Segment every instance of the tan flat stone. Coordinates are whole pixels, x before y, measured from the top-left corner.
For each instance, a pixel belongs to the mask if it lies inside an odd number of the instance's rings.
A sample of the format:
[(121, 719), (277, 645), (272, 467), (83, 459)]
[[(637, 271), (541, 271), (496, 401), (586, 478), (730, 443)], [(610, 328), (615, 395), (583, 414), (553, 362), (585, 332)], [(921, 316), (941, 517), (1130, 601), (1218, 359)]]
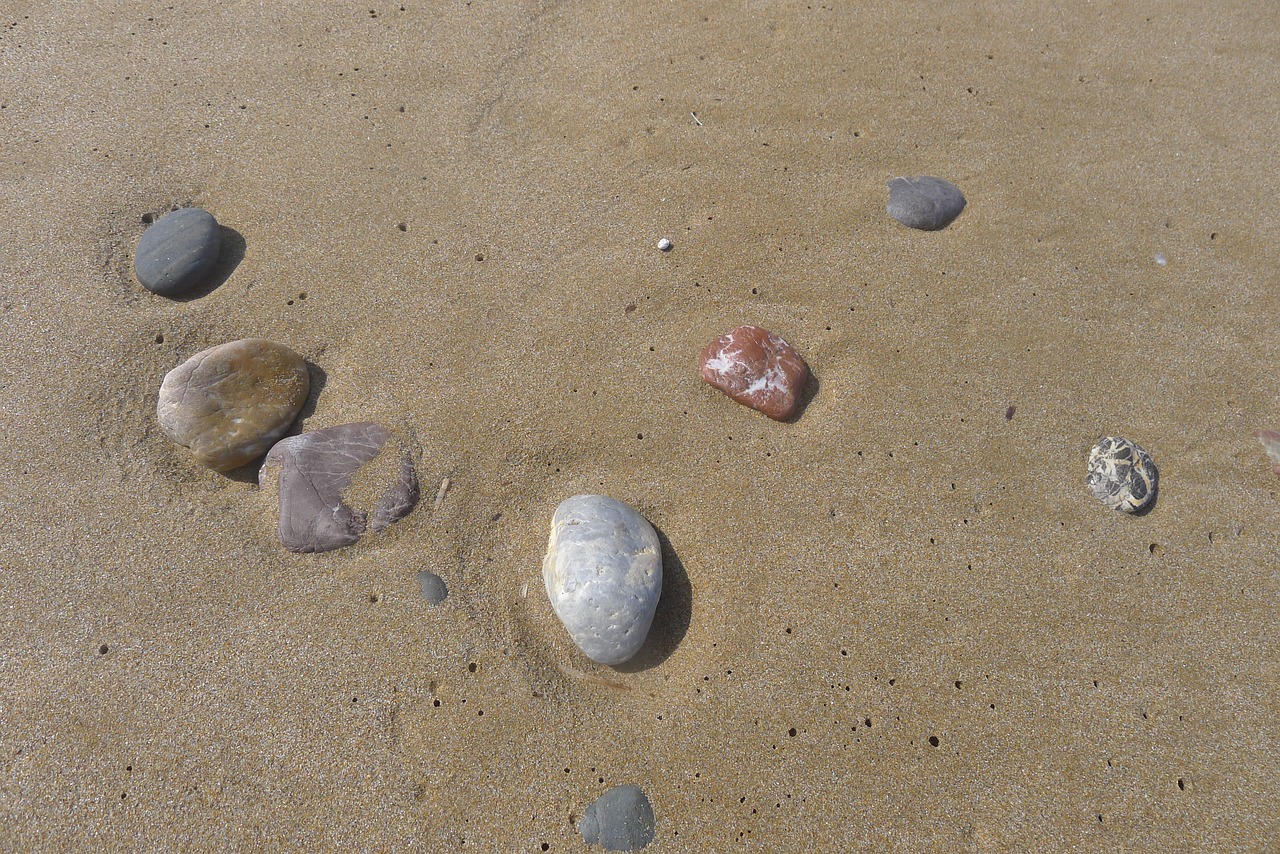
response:
[(290, 348), (264, 339), (242, 339), (217, 346), (196, 354), (166, 375), (159, 393), (156, 416), (164, 433), (174, 442), (190, 449), (197, 462), (218, 471), (234, 469), (262, 456), (288, 430), (309, 395), (309, 377), (305, 360)]

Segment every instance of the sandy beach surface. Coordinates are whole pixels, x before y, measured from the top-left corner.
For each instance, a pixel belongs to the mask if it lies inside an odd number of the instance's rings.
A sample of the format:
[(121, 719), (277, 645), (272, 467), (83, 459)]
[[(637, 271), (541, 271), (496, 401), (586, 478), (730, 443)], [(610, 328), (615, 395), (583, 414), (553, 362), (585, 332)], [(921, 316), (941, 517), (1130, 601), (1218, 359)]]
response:
[[(7, 850), (220, 850), (587, 851), (576, 826), (587, 805), (614, 784), (642, 786), (658, 819), (651, 851), (1274, 850), (1280, 835), (1280, 484), (1252, 431), (1280, 427), (1279, 6), (1255, 2), (1011, 3), (437, 2), (151, 4), (120, 2), (6, 3), (0, 15), (0, 425), (0, 848)], [(307, 357), (314, 382), (298, 431), (373, 419), (411, 436), (424, 501), (390, 530), (322, 556), (286, 552), (252, 473), (203, 470), (159, 431), (154, 410), (162, 377), (198, 350), (247, 336), (277, 340)], [(556, 504), (575, 493), (604, 493), (636, 507), (661, 533), (666, 580), (657, 621), (639, 658), (617, 669), (594, 664), (575, 649), (542, 590), (541, 561)], [(702, 383), (696, 357), (706, 342), (743, 322), (771, 328), (800, 350), (817, 379), (795, 422), (774, 423)], [(149, 218), (187, 204), (213, 212), (230, 236), (216, 280), (187, 300), (152, 295), (133, 276), (133, 252)], [(1162, 474), (1155, 510), (1138, 518), (1106, 509), (1084, 488), (1085, 457), (1099, 435), (1124, 435), (1149, 449)], [(943, 232), (911, 231), (886, 216), (887, 179), (934, 174), (961, 187), (969, 207)], [(446, 580), (449, 597), (433, 608), (416, 579), (426, 569)]]

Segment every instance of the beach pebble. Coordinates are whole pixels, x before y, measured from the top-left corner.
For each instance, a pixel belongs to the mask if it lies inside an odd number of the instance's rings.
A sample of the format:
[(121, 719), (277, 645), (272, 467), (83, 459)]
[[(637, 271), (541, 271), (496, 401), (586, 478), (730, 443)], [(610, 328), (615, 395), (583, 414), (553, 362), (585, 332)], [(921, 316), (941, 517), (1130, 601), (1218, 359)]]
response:
[(161, 429), (174, 442), (190, 449), (197, 462), (218, 471), (233, 469), (262, 456), (290, 427), (309, 395), (309, 375), (304, 358), (287, 347), (262, 339), (241, 339), (201, 351), (165, 375), (159, 394), (156, 412)]
[(670, 251), (673, 247), (673, 243), (669, 238), (663, 237), (657, 242), (657, 248), (661, 251), (665, 252)]
[(946, 227), (960, 214), (967, 202), (958, 187), (940, 178), (925, 176), (897, 177), (888, 182), (889, 196), (887, 211), (891, 217), (904, 225), (921, 230), (938, 230)]
[(794, 417), (798, 411), (803, 390), (809, 378), (809, 368), (794, 348), (774, 333), (756, 326), (740, 326), (707, 345), (701, 353), (700, 369), (703, 380), (738, 402), (759, 411), (776, 420), (785, 421)]
[(216, 219), (206, 211), (192, 207), (170, 212), (161, 217), (144, 232), (138, 244), (134, 259), (135, 273), (143, 286), (155, 293), (166, 296), (175, 296), (206, 281), (216, 265), (219, 256), (221, 241), (221, 231)]
[(265, 491), (276, 490), (279, 508), (278, 534), (283, 546), (294, 552), (323, 552), (354, 544), (368, 530), (378, 532), (408, 514), (418, 501), (419, 486), (409, 449), (384, 426), (372, 423), (352, 423), (304, 433), (278, 441), (269, 451), (260, 470), (259, 482)]
[(587, 807), (578, 825), (578, 830), (588, 845), (599, 845), (610, 851), (628, 852), (641, 850), (654, 839), (656, 822), (651, 803), (643, 791), (636, 785), (619, 785), (607, 791)]
[(447, 585), (441, 577), (432, 572), (424, 570), (417, 573), (417, 579), (424, 597), (431, 605), (437, 605), (444, 601), (448, 594)]
[(637, 512), (622, 502), (600, 495), (576, 495), (561, 502), (554, 515), (547, 549), (543, 562), (543, 579), (552, 607), (577, 646), (592, 660), (607, 665), (619, 664), (633, 657), (643, 644), (655, 614), (662, 587), (661, 548), (654, 528)]
[(1140, 512), (1155, 499), (1158, 487), (1158, 472), (1149, 454), (1135, 443), (1125, 438), (1105, 436), (1100, 438), (1089, 454), (1086, 481), (1092, 495), (1108, 507), (1127, 513)]

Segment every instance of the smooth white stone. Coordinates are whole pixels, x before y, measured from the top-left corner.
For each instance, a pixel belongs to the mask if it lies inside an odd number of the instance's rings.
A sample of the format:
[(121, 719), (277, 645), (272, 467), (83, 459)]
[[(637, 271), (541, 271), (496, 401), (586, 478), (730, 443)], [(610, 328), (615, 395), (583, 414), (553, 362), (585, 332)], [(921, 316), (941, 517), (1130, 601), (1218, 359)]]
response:
[(662, 587), (661, 551), (656, 532), (646, 520), (626, 504), (601, 495), (578, 495), (561, 502), (554, 515), (543, 567), (544, 582), (552, 607), (577, 646), (592, 660), (609, 666), (622, 663), (634, 656), (643, 645), (655, 614)]

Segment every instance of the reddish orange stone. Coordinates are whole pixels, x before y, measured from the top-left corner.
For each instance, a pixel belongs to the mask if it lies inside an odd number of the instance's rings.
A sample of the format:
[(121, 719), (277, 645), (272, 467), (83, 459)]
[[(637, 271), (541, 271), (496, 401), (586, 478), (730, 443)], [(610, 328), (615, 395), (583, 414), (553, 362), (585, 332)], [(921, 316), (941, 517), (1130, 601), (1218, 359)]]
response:
[(797, 351), (776, 334), (757, 326), (741, 326), (713, 341), (702, 351), (700, 363), (701, 375), (705, 382), (717, 388), (736, 401), (763, 413), (774, 420), (788, 421), (798, 413), (802, 393), (809, 376), (809, 368)]

